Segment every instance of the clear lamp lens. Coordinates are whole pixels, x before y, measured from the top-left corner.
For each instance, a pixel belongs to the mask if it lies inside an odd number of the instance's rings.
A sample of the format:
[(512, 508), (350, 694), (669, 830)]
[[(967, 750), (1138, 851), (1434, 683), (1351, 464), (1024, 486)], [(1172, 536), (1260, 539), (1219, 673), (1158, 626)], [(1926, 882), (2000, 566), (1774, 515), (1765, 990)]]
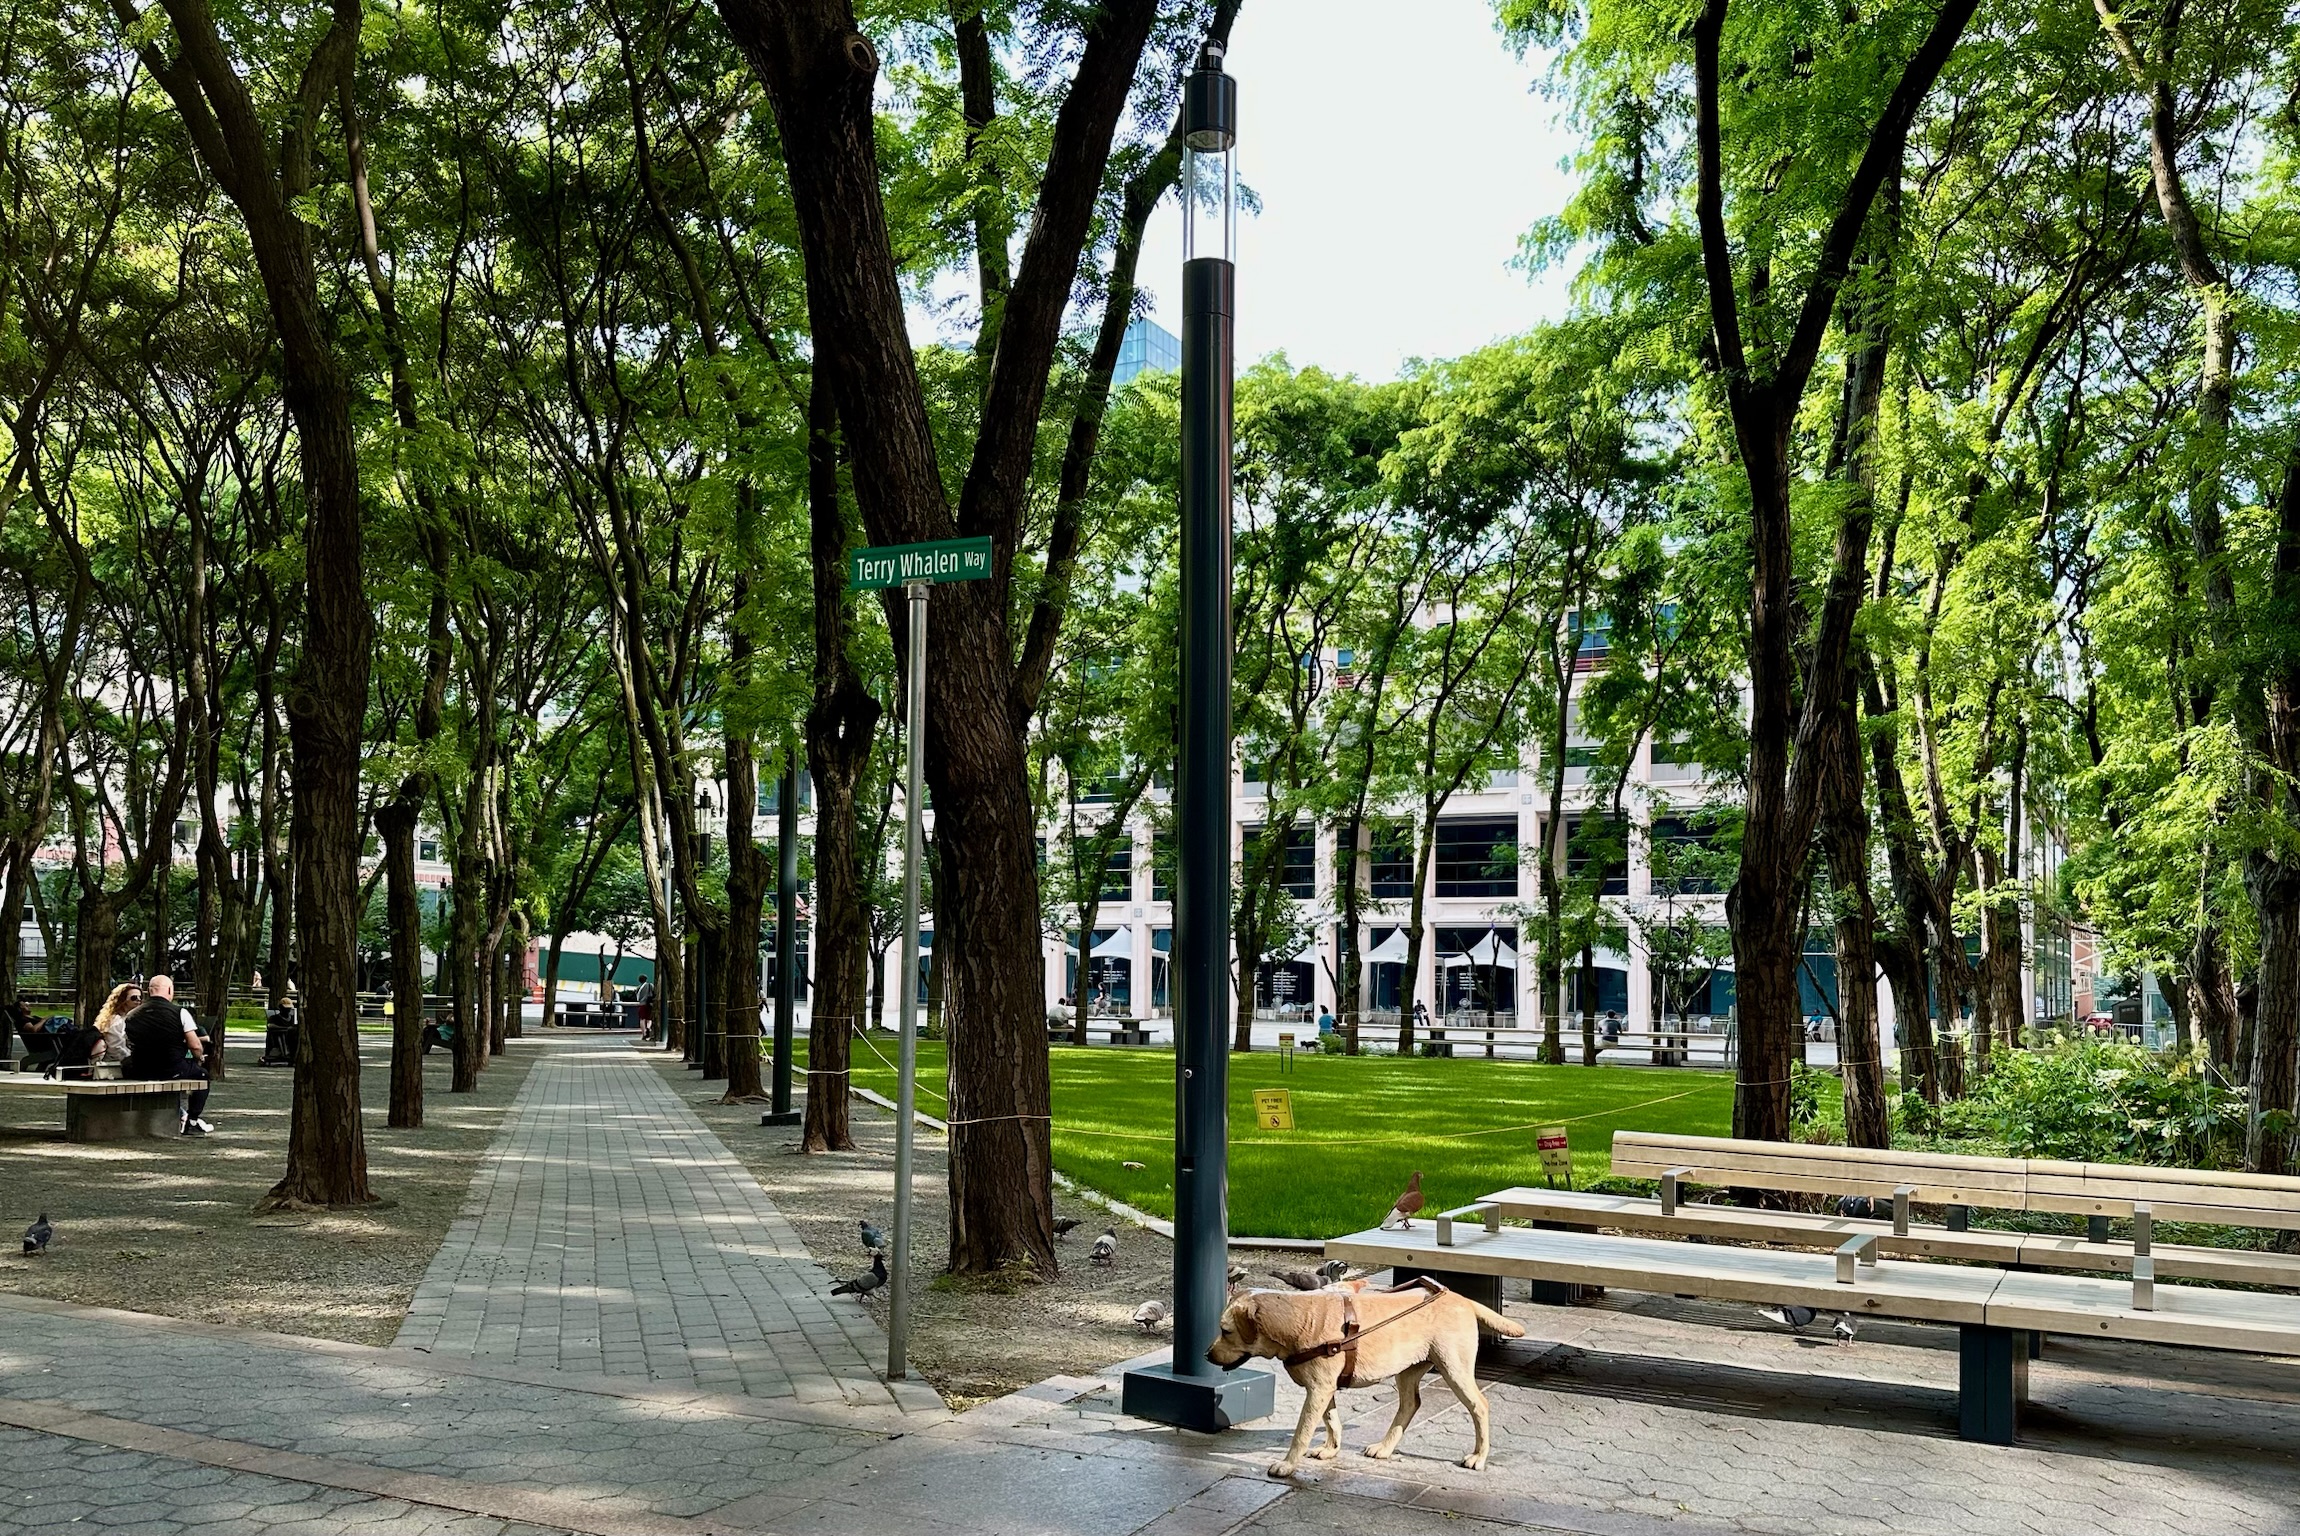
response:
[(1235, 203), (1234, 154), (1228, 146), (1201, 148), (1193, 144), (1185, 150), (1182, 191), (1183, 217), (1183, 256), (1185, 261), (1205, 256), (1235, 262)]

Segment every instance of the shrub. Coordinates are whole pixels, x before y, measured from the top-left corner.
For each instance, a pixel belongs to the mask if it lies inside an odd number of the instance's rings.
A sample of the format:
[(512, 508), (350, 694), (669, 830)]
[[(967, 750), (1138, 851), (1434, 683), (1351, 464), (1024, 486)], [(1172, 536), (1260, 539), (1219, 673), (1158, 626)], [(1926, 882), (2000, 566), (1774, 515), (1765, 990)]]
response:
[(1791, 1126), (1800, 1130), (1809, 1130), (1825, 1119), (1828, 1103), (1842, 1093), (1841, 1083), (1833, 1074), (1810, 1067), (1801, 1061), (1792, 1064), (1789, 1088)]
[[(1989, 1072), (1964, 1100), (1943, 1104), (1937, 1117), (1940, 1132), (1951, 1137), (1985, 1140), (2001, 1145), (2009, 1155), (2081, 1161), (2115, 1161), (2201, 1167), (2232, 1167), (2241, 1163), (2245, 1124), (2244, 1093), (2217, 1080), (2204, 1057), (2181, 1052), (2154, 1053), (2120, 1042), (2077, 1040), (2039, 1051), (1998, 1051)], [(1905, 1115), (1917, 1095), (1903, 1097)]]

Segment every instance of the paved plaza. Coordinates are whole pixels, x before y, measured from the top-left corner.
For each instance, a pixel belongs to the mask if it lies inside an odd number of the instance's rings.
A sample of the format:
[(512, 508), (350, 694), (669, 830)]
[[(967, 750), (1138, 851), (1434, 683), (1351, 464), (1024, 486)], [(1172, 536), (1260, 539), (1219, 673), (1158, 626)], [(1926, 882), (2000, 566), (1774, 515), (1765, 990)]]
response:
[(861, 1308), (827, 1298), (830, 1278), (801, 1251), (775, 1206), (644, 1060), (619, 1043), (557, 1046), (537, 1066), (393, 1347), (374, 1349), (0, 1295), (0, 1532), (100, 1528), (114, 1531), (639, 1536), (766, 1532), (831, 1536), (1259, 1536), (1330, 1531), (1370, 1536), (1521, 1530), (1648, 1536), (1724, 1533), (2300, 1533), (2300, 1363), (2054, 1339), (2033, 1377), (2034, 1411), (2016, 1448), (1979, 1447), (1954, 1438), (1954, 1331), (1874, 1322), (1849, 1346), (1789, 1336), (1741, 1308), (1622, 1296), (1573, 1310), (1511, 1305), (1530, 1333), (1488, 1361), (1495, 1457), (1483, 1475), (1451, 1465), (1470, 1445), (1467, 1416), (1437, 1388), (1395, 1462), (1358, 1457), (1389, 1417), (1386, 1388), (1344, 1397), (1351, 1452), (1284, 1485), (1264, 1477), (1299, 1399), (1281, 1384), (1279, 1417), (1215, 1439), (1166, 1430), (1117, 1413), (1116, 1373), (1055, 1379), (955, 1415), (919, 1383), (890, 1390), (871, 1373), (884, 1345)]

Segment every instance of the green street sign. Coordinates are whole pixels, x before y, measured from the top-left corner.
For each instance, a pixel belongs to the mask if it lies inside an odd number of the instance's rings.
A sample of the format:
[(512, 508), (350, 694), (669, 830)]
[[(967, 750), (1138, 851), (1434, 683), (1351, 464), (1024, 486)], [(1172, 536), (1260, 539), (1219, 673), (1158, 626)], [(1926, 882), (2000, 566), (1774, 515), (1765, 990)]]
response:
[(867, 547), (852, 552), (850, 586), (856, 590), (882, 589), (914, 582), (945, 583), (987, 579), (992, 573), (993, 540), (988, 536), (896, 546)]

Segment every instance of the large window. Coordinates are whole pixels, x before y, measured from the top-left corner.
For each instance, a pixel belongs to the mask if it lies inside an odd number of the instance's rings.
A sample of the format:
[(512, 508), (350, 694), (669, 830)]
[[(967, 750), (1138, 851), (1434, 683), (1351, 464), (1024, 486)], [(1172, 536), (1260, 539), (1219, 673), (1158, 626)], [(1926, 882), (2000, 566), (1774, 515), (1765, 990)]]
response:
[(1124, 901), (1132, 898), (1132, 848), (1130, 843), (1122, 842), (1108, 853), (1104, 863), (1103, 877), (1098, 895), (1100, 901)]
[(1610, 650), (1610, 616), (1601, 610), (1586, 610), (1568, 615), (1568, 634), (1576, 643), (1575, 666), (1577, 671), (1594, 670), (1605, 662)]
[(1518, 892), (1517, 853), (1517, 825), (1514, 819), (1445, 819), (1437, 824), (1435, 851), (1436, 893), (1439, 897), (1514, 897)]
[(1697, 814), (1656, 817), (1652, 825), (1650, 843), (1653, 889), (1659, 894), (1712, 894), (1722, 889), (1714, 823), (1708, 818)]
[(1410, 835), (1405, 828), (1376, 829), (1371, 841), (1370, 860), (1370, 895), (1377, 900), (1410, 899), (1413, 893), (1413, 850)]
[(1569, 820), (1567, 868), (1569, 878), (1598, 878), (1601, 895), (1626, 895), (1628, 888), (1628, 870), (1621, 825), (1609, 818), (1575, 817)]
[[(1278, 855), (1280, 863), (1278, 877), (1279, 889), (1288, 896), (1304, 900), (1314, 899), (1316, 892), (1315, 833), (1313, 828), (1295, 826), (1285, 830)], [(1267, 835), (1264, 828), (1247, 828), (1245, 842), (1249, 861), (1258, 859), (1262, 852), (1262, 839)]]

